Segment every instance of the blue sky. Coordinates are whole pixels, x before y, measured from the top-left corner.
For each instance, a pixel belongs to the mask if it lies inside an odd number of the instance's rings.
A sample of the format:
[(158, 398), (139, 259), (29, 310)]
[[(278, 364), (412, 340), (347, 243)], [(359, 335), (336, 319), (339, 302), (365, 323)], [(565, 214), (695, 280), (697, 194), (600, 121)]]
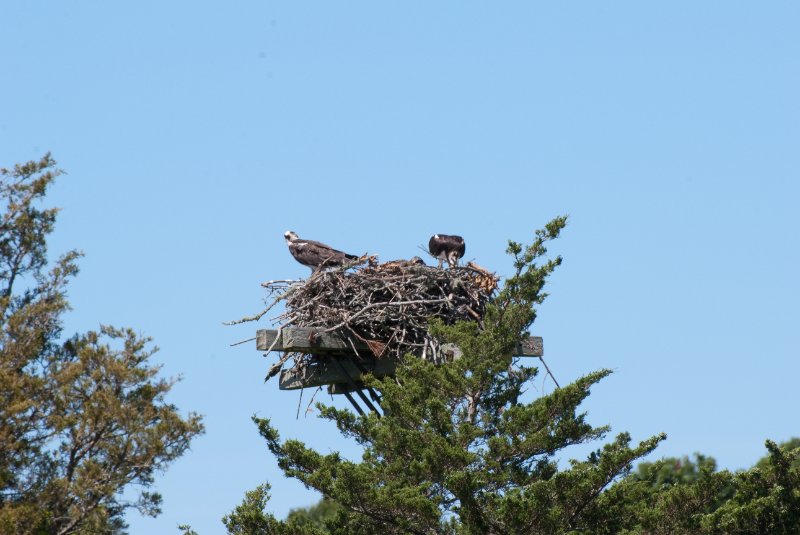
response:
[(155, 520), (129, 515), (132, 533), (176, 533), (175, 525), (188, 522), (204, 535), (224, 532), (220, 518), (262, 481), (274, 486), (270, 509), (280, 517), (318, 497), (281, 474), (249, 419), (252, 414), (271, 417), (286, 438), (297, 437), (325, 451), (339, 449), (355, 459), (359, 452), (330, 426), (312, 417), (294, 419), (299, 397), (261, 380), (275, 357), (262, 358), (252, 344), (229, 348), (267, 324), (224, 327), (222, 322), (261, 310), (263, 280), (306, 276), (308, 270), (291, 260), (281, 236), (288, 228), (351, 252), (378, 252), (384, 260), (411, 256), (436, 232), (461, 234), (467, 239), (467, 257), (504, 275), (511, 269), (504, 251), (507, 238), (523, 241), (555, 215), (570, 214), (569, 228), (550, 250), (565, 256), (533, 331), (544, 337), (547, 362), (561, 383), (602, 367), (617, 372), (595, 388), (585, 407), (592, 421), (643, 439), (663, 430), (670, 436), (655, 455), (710, 454), (728, 469), (747, 467), (764, 454), (763, 441), (800, 435), (797, 416), (799, 260), (800, 78), (799, 8), (797, 2), (616, 2), (483, 4), (474, 2), (54, 2), (11, 2), (0, 9), (0, 165), (7, 166), (51, 152), (68, 174), (60, 179), (49, 200), (63, 209), (50, 251), (83, 249), (82, 272), (72, 286), (68, 332), (94, 329), (100, 322), (133, 327), (155, 338), (165, 375), (183, 375), (171, 398), (182, 410), (204, 413), (208, 432), (157, 483), (165, 498), (164, 513)]

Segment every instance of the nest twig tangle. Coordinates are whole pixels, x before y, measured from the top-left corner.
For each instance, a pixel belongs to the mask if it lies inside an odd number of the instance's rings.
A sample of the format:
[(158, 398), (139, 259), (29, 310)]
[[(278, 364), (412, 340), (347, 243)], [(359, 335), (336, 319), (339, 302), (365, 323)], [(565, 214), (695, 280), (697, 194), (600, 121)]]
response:
[[(309, 279), (288, 284), (284, 281), (272, 281), (263, 285), (268, 291), (267, 309), (258, 318), (282, 300), (286, 310), (272, 320), (282, 328), (295, 327), (312, 328), (320, 334), (335, 333), (349, 341), (354, 353), (360, 358), (397, 359), (408, 353), (433, 361), (444, 360), (445, 353), (437, 340), (429, 334), (429, 322), (436, 317), (448, 325), (463, 320), (481, 323), (486, 306), (496, 290), (498, 279), (494, 274), (471, 262), (459, 267), (444, 269), (404, 260), (379, 264), (374, 256), (366, 256), (338, 268), (316, 272)], [(300, 368), (325, 356), (294, 354), (294, 368)], [(268, 377), (275, 375), (290, 357), (287, 353), (270, 371)]]

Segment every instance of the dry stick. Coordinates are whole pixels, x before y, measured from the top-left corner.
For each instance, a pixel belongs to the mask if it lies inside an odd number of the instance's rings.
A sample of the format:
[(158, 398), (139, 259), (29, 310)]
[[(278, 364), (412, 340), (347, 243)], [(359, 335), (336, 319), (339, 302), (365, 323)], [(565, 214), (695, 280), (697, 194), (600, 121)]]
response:
[[(279, 360), (277, 363), (271, 366), (266, 377), (265, 378), (265, 382), (279, 372), (283, 365), (294, 354), (291, 352), (286, 352)], [(282, 330), (287, 324), (282, 324), (284, 325), (279, 326), (277, 334), (273, 342), (267, 350), (266, 353), (271, 352), (278, 342), (278, 341), (282, 339)]]
[(266, 352), (267, 353), (271, 352), (275, 346), (282, 337), (282, 330), (286, 325), (287, 324), (282, 324), (284, 325), (279, 326), (275, 339)]
[(305, 416), (307, 416), (308, 412), (310, 412), (311, 408), (311, 404), (312, 404), (316, 395), (319, 391), (321, 391), (322, 386), (319, 386), (312, 395), (312, 396), (307, 407), (305, 412)]
[(553, 380), (557, 387), (558, 388), (560, 388), (560, 386), (556, 379), (547, 365), (542, 356), (537, 357), (540, 359), (545, 368), (547, 372)]
[(230, 347), (241, 345), (241, 344), (252, 341), (257, 339), (257, 337), (253, 337), (251, 338), (234, 343), (230, 344)]
[(296, 416), (296, 420), (300, 419), (299, 418), (299, 413), (300, 407), (302, 400), (304, 389), (305, 388), (301, 388), (300, 390), (300, 394), (298, 402)]
[(266, 377), (265, 378), (265, 382), (274, 376), (281, 370), (283, 366), (294, 354), (293, 352), (287, 352), (280, 358), (278, 362), (271, 366)]
[(249, 316), (244, 317), (238, 320), (227, 322), (223, 322), (223, 325), (229, 326), (243, 323), (251, 321), (257, 321), (267, 313), (271, 309), (278, 303), (285, 294), (282, 294), (263, 310), (260, 313)]
[[(241, 319), (222, 323), (226, 326), (235, 325), (251, 321), (257, 321), (261, 318), (279, 302), (289, 297), (294, 291), (293, 287), (291, 284), (286, 290), (277, 297), (263, 310), (259, 313), (241, 318)], [(273, 292), (278, 290), (278, 288), (270, 288), (270, 285), (276, 283), (286, 283), (290, 282), (294, 283), (302, 281), (284, 280), (277, 280), (273, 281), (269, 281), (261, 284), (263, 287), (268, 288)]]
[(286, 283), (290, 284), (302, 282), (302, 279), (286, 279), (282, 280), (272, 280), (261, 283), (261, 286), (265, 288), (270, 288), (270, 287), (280, 283)]
[[(346, 338), (352, 349), (354, 353), (357, 358), (360, 358), (360, 355), (354, 343), (350, 337), (349, 336)], [(364, 341), (363, 338), (362, 341)], [(352, 333), (352, 328), (351, 331)]]
[(323, 332), (329, 332), (334, 331), (343, 327), (362, 314), (367, 310), (378, 306), (382, 306), (386, 307), (391, 306), (400, 306), (414, 304), (432, 304), (447, 301), (446, 297), (445, 299), (427, 300), (417, 300), (401, 302), (372, 303), (366, 306), (343, 322), (333, 327), (324, 330)]

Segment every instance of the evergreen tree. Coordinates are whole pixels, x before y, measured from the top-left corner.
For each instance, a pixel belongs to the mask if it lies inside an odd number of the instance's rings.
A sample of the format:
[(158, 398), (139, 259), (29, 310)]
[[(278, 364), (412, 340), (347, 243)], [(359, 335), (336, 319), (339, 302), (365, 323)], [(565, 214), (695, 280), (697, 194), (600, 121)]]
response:
[[(306, 510), (291, 511), (286, 521), (278, 521), (270, 514), (265, 512), (266, 505), (270, 497), (269, 493), (270, 487), (267, 483), (247, 493), (244, 501), (231, 513), (223, 518), (223, 522), (230, 535), (275, 534), (316, 535), (324, 535), (328, 533), (325, 527), (326, 521), (335, 516), (340, 507), (329, 500), (324, 499), (318, 504)], [(182, 526), (185, 535), (197, 535), (189, 526)]]
[[(57, 209), (38, 207), (59, 172), (49, 154), (40, 160), (0, 170), (0, 195), (3, 212), (0, 221), (0, 457), (0, 533), (28, 534), (121, 533), (125, 530), (123, 511), (132, 507), (147, 515), (158, 515), (161, 496), (148, 490), (154, 482), (154, 475), (186, 451), (192, 438), (203, 431), (200, 417), (194, 414), (182, 419), (175, 407), (164, 401), (175, 381), (158, 377), (158, 368), (147, 362), (155, 350), (148, 339), (139, 336), (131, 330), (102, 326), (97, 330), (62, 339), (61, 318), (69, 308), (66, 293), (68, 281), (76, 275), (79, 253), (71, 250), (49, 265), (47, 257), (47, 238), (55, 226)], [(133, 485), (141, 489), (135, 500), (126, 499), (133, 494)]]
[[(778, 445), (781, 448), (791, 455), (794, 450), (800, 449), (800, 437), (794, 437)], [(772, 455), (769, 451), (767, 455), (763, 457), (756, 463), (755, 467), (760, 468), (765, 468), (769, 466)], [(793, 469), (794, 468), (800, 469), (800, 455), (797, 455), (792, 464)]]
[(340, 507), (313, 523), (297, 511), (284, 523), (265, 512), (268, 487), (256, 488), (225, 521), (230, 533), (241, 535), (284, 534), (416, 533), (421, 534), (567, 534), (590, 533), (598, 535), (800, 534), (800, 451), (795, 440), (781, 448), (768, 441), (769, 455), (751, 470), (737, 473), (716, 470), (716, 461), (705, 456), (643, 463), (632, 473), (632, 463), (653, 450), (666, 435), (660, 434), (633, 446), (628, 434), (622, 433), (582, 461), (572, 460), (566, 468), (556, 462), (568, 446), (604, 439), (610, 428), (590, 426), (578, 409), (591, 387), (611, 372), (600, 370), (533, 400), (524, 391), (539, 371), (521, 364), (510, 356), (516, 343), (526, 336), (536, 317), (536, 307), (545, 299), (544, 283), (562, 259), (544, 260), (547, 242), (557, 237), (567, 220), (558, 217), (538, 232), (529, 246), (511, 242), (507, 250), (514, 258), (514, 273), (487, 309), (481, 326), (471, 321), (448, 326), (434, 320), (430, 330), (443, 341), (458, 344), (464, 356), (446, 365), (435, 365), (409, 355), (398, 369), (396, 379), (367, 379), (368, 384), (381, 391), (384, 417), (355, 415), (351, 411), (318, 404), (321, 417), (334, 422), (340, 431), (364, 448), (361, 462), (346, 461), (338, 453), (322, 454), (295, 440), (282, 441), (268, 419), (253, 418), (286, 475), (298, 479)]
[[(735, 473), (727, 471), (717, 472), (717, 462), (711, 457), (695, 454), (694, 458), (667, 458), (654, 462), (642, 462), (628, 477), (612, 486), (600, 496), (594, 507), (602, 511), (603, 522), (595, 524), (592, 533), (640, 535), (748, 534), (755, 535), (763, 533), (792, 534), (800, 532), (800, 518), (797, 507), (800, 461), (797, 449), (800, 439), (794, 438), (776, 448), (768, 442), (769, 454), (758, 461), (752, 469)], [(320, 527), (334, 518), (338, 508), (324, 498), (320, 503), (305, 510), (293, 510), (287, 520), (308, 516), (317, 519), (316, 526)]]
[(291, 509), (287, 517), (287, 522), (295, 524), (299, 526), (312, 526), (318, 528), (324, 528), (327, 523), (337, 517), (341, 510), (341, 506), (329, 498), (324, 498), (316, 504), (306, 508)]
[(735, 489), (733, 496), (716, 510), (700, 519), (703, 532), (712, 535), (735, 534), (749, 534), (794, 535), (800, 532), (800, 472), (797, 461), (800, 456), (800, 450), (789, 445), (782, 447), (768, 440), (766, 446), (768, 451), (767, 462), (748, 471), (735, 474), (731, 478), (732, 485)]
[(319, 404), (321, 417), (333, 421), (342, 433), (356, 440), (364, 449), (362, 462), (349, 462), (336, 453), (320, 454), (296, 440), (281, 441), (268, 419), (254, 419), (283, 471), (343, 506), (341, 513), (326, 525), (331, 533), (561, 533), (591, 529), (603, 521), (593, 503), (612, 482), (628, 473), (634, 460), (652, 451), (664, 435), (658, 435), (632, 447), (625, 432), (582, 461), (572, 461), (570, 467), (559, 469), (557, 454), (566, 447), (600, 439), (608, 433), (608, 427), (593, 428), (577, 409), (595, 384), (610, 373), (607, 369), (595, 372), (549, 394), (530, 400), (523, 394), (538, 370), (521, 364), (510, 357), (515, 346), (526, 335), (536, 316), (536, 307), (547, 296), (543, 291), (545, 280), (561, 262), (560, 256), (543, 262), (547, 242), (557, 237), (567, 221), (558, 217), (538, 232), (528, 247), (511, 241), (507, 250), (514, 257), (514, 273), (486, 310), (482, 328), (474, 321), (448, 325), (433, 321), (430, 331), (443, 341), (458, 344), (464, 356), (446, 365), (435, 365), (414, 357), (406, 358), (394, 379), (367, 381), (382, 392), (383, 415), (356, 416), (350, 411)]
[(726, 470), (717, 472), (714, 460), (697, 455), (697, 463), (667, 459), (654, 463), (643, 463), (634, 474), (612, 487), (600, 497), (598, 504), (612, 514), (616, 521), (609, 523), (607, 533), (647, 535), (719, 535), (730, 534), (755, 535), (764, 534), (787, 535), (800, 533), (800, 452), (793, 440), (780, 447), (767, 440), (768, 455), (749, 470), (733, 473)]

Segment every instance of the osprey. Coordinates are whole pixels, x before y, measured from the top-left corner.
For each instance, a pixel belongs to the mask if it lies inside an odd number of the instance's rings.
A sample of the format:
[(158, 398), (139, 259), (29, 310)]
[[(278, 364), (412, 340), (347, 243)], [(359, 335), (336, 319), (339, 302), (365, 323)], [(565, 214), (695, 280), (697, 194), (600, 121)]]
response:
[(444, 235), (436, 234), (430, 238), (429, 245), (429, 250), (430, 254), (439, 260), (439, 268), (441, 268), (444, 260), (446, 260), (450, 268), (454, 267), (458, 265), (458, 260), (465, 254), (465, 243), (463, 237), (452, 235)]
[(300, 239), (296, 233), (292, 231), (287, 231), (284, 235), (290, 252), (295, 259), (303, 265), (310, 268), (314, 272), (322, 268), (327, 267), (339, 266), (343, 264), (348, 260), (353, 260), (360, 257), (348, 254), (316, 241)]

